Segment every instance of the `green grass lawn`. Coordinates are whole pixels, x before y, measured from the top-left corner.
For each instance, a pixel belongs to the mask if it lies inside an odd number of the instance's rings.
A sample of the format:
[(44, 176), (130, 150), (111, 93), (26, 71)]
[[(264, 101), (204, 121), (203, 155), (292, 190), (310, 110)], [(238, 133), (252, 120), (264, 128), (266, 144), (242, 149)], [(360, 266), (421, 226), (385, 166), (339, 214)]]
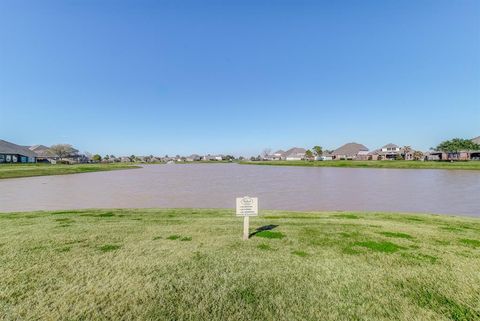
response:
[(7, 178), (29, 177), (34, 176), (59, 175), (103, 171), (126, 169), (136, 168), (139, 166), (132, 166), (134, 165), (116, 163), (112, 164), (83, 164), (63, 165), (43, 164), (40, 163), (36, 164), (0, 164), (0, 179)]
[(254, 234), (249, 241), (241, 241), (242, 219), (234, 216), (232, 210), (97, 210), (0, 214), (0, 320), (287, 320), (480, 320), (480, 219), (426, 215), (335, 212), (314, 213), (266, 211), (261, 217), (251, 219), (251, 231), (260, 226), (277, 225), (274, 229)]
[(387, 168), (410, 169), (435, 169), (480, 170), (480, 161), (456, 162), (446, 162), (430, 161), (426, 162), (420, 161), (362, 161), (341, 160), (337, 161), (246, 161), (240, 162), (240, 164), (261, 165), (295, 166), (326, 167), (349, 167), (372, 168)]

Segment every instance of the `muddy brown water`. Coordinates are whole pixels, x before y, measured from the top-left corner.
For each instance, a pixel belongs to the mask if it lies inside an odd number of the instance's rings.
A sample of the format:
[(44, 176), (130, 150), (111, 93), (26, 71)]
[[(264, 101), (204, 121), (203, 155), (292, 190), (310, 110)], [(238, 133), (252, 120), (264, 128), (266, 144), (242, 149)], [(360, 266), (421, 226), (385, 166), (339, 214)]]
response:
[(0, 212), (17, 211), (74, 209), (89, 208), (148, 208), (152, 207), (171, 208), (234, 208), (236, 196), (258, 196), (260, 209), (270, 209), (312, 211), (333, 210), (411, 212), (480, 216), (480, 171), (337, 168), (288, 167), (276, 166), (255, 166), (232, 164), (184, 164), (180, 165), (148, 165), (138, 169), (55, 176), (49, 176), (0, 180)]

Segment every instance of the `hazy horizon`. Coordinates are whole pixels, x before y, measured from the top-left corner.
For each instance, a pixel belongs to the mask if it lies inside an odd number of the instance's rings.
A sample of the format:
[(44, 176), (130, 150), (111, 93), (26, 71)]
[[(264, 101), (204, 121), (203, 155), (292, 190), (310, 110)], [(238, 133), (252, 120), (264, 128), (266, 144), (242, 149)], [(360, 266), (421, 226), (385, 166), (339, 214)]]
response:
[(359, 142), (372, 150), (390, 143), (426, 150), (451, 137), (472, 138), (480, 135), (480, 1), (457, 1), (230, 1), (18, 1), (0, 0), (0, 138), (21, 145), (70, 143), (83, 152), (120, 155), (167, 155), (209, 154), (258, 155), (265, 147), (274, 150), (319, 145), (333, 150), (346, 142)]

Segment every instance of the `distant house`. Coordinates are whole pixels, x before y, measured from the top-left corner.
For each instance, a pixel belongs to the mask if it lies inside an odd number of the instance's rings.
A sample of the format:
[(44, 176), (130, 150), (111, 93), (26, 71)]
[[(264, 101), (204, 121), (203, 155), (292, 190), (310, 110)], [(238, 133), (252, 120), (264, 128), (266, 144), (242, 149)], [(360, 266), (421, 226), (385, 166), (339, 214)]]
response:
[(398, 145), (390, 143), (382, 147), (381, 148), (369, 153), (369, 159), (374, 160), (392, 160), (397, 159), (398, 156), (403, 154), (403, 149), (398, 146)]
[[(480, 161), (480, 150), (475, 150), (477, 151), (469, 151), (469, 159), (471, 160), (475, 160)], [(480, 145), (480, 136), (477, 137), (470, 140), (476, 144)]]
[(28, 148), (23, 146), (17, 145), (13, 143), (2, 140), (0, 140), (0, 163), (36, 163), (36, 154)]
[(186, 161), (189, 162), (199, 161), (201, 160), (201, 156), (200, 156), (196, 154), (192, 154), (192, 155), (186, 157)]
[(412, 149), (413, 150), (407, 151), (405, 153), (405, 149), (403, 152), (404, 158), (406, 160), (415, 160), (415, 155), (416, 151)]
[(365, 153), (359, 153), (362, 152), (368, 152), (368, 148), (364, 145), (352, 142), (353, 143), (348, 143), (338, 148), (331, 153), (333, 159), (336, 160), (356, 160), (359, 155), (363, 155)]
[(425, 160), (430, 161), (435, 161), (446, 160), (447, 158), (447, 154), (440, 151), (430, 151), (426, 153), (425, 152), (424, 158)]
[(361, 150), (356, 154), (355, 160), (371, 160), (370, 152), (369, 151)]
[(315, 159), (315, 160), (320, 161), (329, 161), (333, 160), (333, 156), (330, 154), (324, 154), (320, 156), (316, 156)]
[(288, 161), (303, 160), (304, 160), (306, 156), (305, 157), (306, 150), (303, 148), (294, 147), (286, 151), (284, 155), (284, 159)]
[(281, 150), (279, 150), (274, 153), (270, 155), (267, 155), (263, 158), (266, 160), (272, 161), (281, 160), (285, 159), (285, 151)]
[(44, 145), (34, 145), (29, 147), (30, 150), (36, 154), (37, 158), (37, 162), (46, 162), (55, 163), (60, 160), (65, 162), (72, 163), (87, 163), (91, 161), (86, 155), (78, 153), (78, 150), (74, 149), (72, 153), (61, 158), (57, 155), (48, 147)]
[[(443, 151), (432, 150), (425, 154), (425, 160), (440, 160), (457, 161), (480, 160), (480, 150), (462, 150), (455, 152), (448, 153)], [(480, 136), (472, 139), (470, 140), (475, 143), (480, 145)]]
[(49, 147), (42, 145), (34, 145), (28, 148), (35, 153), (37, 158), (37, 162), (50, 162), (51, 158), (55, 158), (55, 155), (51, 152)]
[(223, 155), (211, 155), (209, 154), (202, 157), (202, 160), (207, 161), (221, 161), (226, 159), (227, 158)]

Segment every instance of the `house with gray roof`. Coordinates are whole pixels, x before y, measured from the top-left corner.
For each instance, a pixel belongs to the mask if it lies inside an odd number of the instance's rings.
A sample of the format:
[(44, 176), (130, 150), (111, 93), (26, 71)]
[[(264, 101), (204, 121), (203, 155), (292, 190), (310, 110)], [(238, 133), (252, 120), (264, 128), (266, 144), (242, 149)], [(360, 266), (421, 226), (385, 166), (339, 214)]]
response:
[(333, 159), (336, 160), (355, 160), (360, 155), (365, 153), (360, 153), (362, 152), (368, 152), (369, 149), (365, 146), (361, 144), (353, 142), (344, 145), (338, 148), (331, 153)]
[(0, 140), (0, 163), (36, 163), (36, 154), (28, 148), (24, 146), (17, 145), (13, 143), (4, 140)]
[(306, 149), (302, 148), (295, 147), (286, 151), (284, 155), (284, 159), (288, 161), (300, 160), (304, 160), (305, 158)]
[(37, 162), (48, 162), (52, 159), (58, 158), (58, 156), (51, 152), (50, 148), (44, 145), (34, 145), (29, 147), (29, 149), (35, 153), (37, 158)]

